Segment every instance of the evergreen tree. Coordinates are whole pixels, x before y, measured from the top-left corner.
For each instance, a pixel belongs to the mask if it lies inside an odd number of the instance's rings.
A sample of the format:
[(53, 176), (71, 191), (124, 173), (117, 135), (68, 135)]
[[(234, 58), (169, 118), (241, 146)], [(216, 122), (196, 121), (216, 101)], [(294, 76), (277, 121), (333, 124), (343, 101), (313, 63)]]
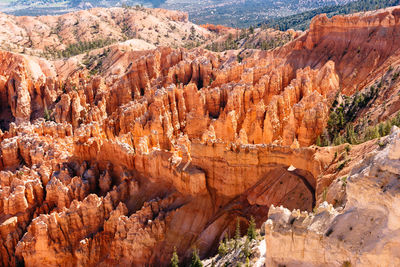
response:
[(226, 255), (227, 253), (227, 247), (225, 243), (221, 240), (219, 244), (218, 250), (218, 254), (222, 257)]
[(323, 132), (322, 137), (322, 141), (321, 139), (322, 145), (323, 146), (329, 146), (330, 144), (329, 134), (327, 130), (325, 129)]
[(251, 255), (250, 242), (248, 238), (246, 238), (246, 240), (244, 244), (243, 249), (242, 251), (245, 257), (249, 257)]
[(172, 255), (171, 262), (171, 267), (179, 267), (179, 259), (176, 251), (176, 247), (174, 247), (174, 251)]
[(331, 112), (329, 118), (327, 128), (329, 132), (331, 138), (332, 136), (333, 138), (335, 131), (336, 133), (336, 128), (339, 123), (338, 121), (338, 117), (336, 113), (335, 112)]
[(381, 123), (378, 125), (379, 129), (379, 135), (381, 136), (385, 136), (384, 124), (382, 123)]
[(320, 147), (322, 146), (321, 138), (319, 135), (316, 140), (316, 145)]
[(235, 237), (234, 235), (235, 240), (239, 240), (241, 237), (240, 225), (240, 221), (238, 217), (237, 219), (235, 233)]
[(243, 59), (238, 53), (237, 57), (238, 63), (241, 63)]
[(240, 221), (238, 217), (236, 220), (235, 238), (235, 240), (239, 240), (241, 236), (240, 231)]
[(200, 259), (197, 251), (196, 248), (193, 251), (191, 265), (190, 263), (190, 267), (203, 267), (203, 265)]
[(51, 119), (51, 113), (46, 107), (44, 110), (44, 118), (46, 121), (50, 121)]
[(350, 123), (346, 125), (346, 132), (347, 142), (351, 144), (357, 144), (357, 138), (354, 131), (354, 126)]
[(250, 26), (249, 30), (250, 34), (253, 34), (254, 32), (254, 27), (252, 26)]
[(240, 225), (240, 221), (238, 217), (237, 220), (236, 226), (234, 240), (235, 238), (235, 248), (239, 247), (238, 246), (239, 241), (241, 237)]
[(256, 237), (256, 227), (255, 220), (253, 216), (251, 216), (247, 233), (248, 238), (250, 241), (255, 239)]
[(335, 146), (345, 143), (345, 141), (344, 137), (339, 134), (336, 134), (333, 140), (333, 142)]
[(399, 111), (394, 119), (393, 117), (392, 124), (397, 126), (398, 128), (400, 125), (400, 113)]
[(367, 131), (364, 137), (364, 142), (368, 141), (369, 140), (375, 139), (380, 137), (379, 130), (379, 128), (377, 124), (376, 126), (374, 126), (368, 127)]
[(381, 136), (379, 131), (379, 127), (380, 126), (376, 125), (373, 130), (373, 134), (371, 139), (373, 139), (380, 138)]
[(389, 120), (385, 123), (384, 127), (384, 131), (385, 135), (391, 134), (390, 133), (392, 127), (392, 124), (390, 120)]

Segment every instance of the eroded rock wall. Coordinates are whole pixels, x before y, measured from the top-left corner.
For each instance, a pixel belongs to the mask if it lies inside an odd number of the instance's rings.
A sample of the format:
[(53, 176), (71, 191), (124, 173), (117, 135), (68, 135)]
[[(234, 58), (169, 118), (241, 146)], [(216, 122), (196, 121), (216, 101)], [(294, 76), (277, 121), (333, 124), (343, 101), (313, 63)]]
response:
[[(346, 180), (339, 180), (340, 185), (346, 189), (344, 208), (335, 208), (326, 202), (322, 203), (313, 213), (301, 212), (297, 210), (291, 211), (282, 207), (272, 207), (269, 212), (269, 219), (265, 224), (266, 258), (266, 266), (292, 266), (296, 265), (319, 266), (341, 266), (345, 264), (353, 266), (394, 266), (400, 264), (400, 257), (398, 253), (400, 225), (398, 203), (399, 184), (398, 177), (399, 173), (400, 129), (394, 126), (391, 134), (384, 141), (385, 147), (366, 155), (365, 159), (354, 166)], [(335, 190), (334, 185), (330, 190)]]
[[(237, 52), (214, 53), (201, 49), (186, 50), (161, 47), (147, 51), (125, 51), (126, 46), (113, 46), (104, 61), (101, 74), (94, 77), (72, 59), (61, 63), (1, 51), (0, 72), (1, 121), (0, 142), (0, 231), (2, 242), (0, 248), (2, 265), (13, 266), (23, 263), (28, 266), (39, 265), (91, 266), (106, 265), (164, 266), (168, 264), (175, 246), (183, 263), (190, 258), (194, 246), (199, 249), (201, 258), (214, 253), (221, 238), (234, 232), (236, 218), (240, 219), (244, 230), (250, 216), (254, 216), (259, 227), (267, 217), (271, 204), (311, 211), (323, 189), (333, 181), (326, 177), (336, 159), (334, 153), (338, 148), (319, 148), (311, 146), (326, 126), (331, 106), (338, 92), (352, 93), (354, 88), (363, 86), (380, 75), (374, 68), (385, 68), (395, 56), (400, 42), (397, 42), (399, 9), (394, 9), (360, 17), (359, 21), (349, 18), (315, 18), (309, 32), (281, 48), (269, 52), (254, 51), (241, 63), (237, 62)], [(294, 252), (285, 259), (270, 255), (271, 262), (300, 263)], [(279, 242), (291, 243), (285, 238), (290, 236), (273, 229), (268, 233)], [(374, 58), (365, 63), (356, 55), (359, 47), (362, 59), (370, 52)], [(393, 40), (381, 40), (385, 29), (393, 34)], [(299, 213), (294, 221), (314, 216)], [(376, 250), (377, 255), (391, 255), (385, 250)], [(329, 246), (331, 238), (340, 239), (334, 234), (322, 245)], [(342, 211), (331, 210), (334, 218)], [(299, 234), (299, 242), (308, 238)], [(363, 161), (366, 167), (372, 161)]]

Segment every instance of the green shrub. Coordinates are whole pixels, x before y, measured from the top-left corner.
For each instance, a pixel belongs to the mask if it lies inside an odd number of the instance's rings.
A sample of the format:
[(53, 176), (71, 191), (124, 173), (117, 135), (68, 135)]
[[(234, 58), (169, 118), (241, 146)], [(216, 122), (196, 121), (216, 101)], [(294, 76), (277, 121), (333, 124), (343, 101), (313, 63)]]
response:
[(255, 220), (253, 216), (252, 215), (250, 220), (248, 229), (247, 234), (248, 239), (251, 241), (255, 239), (256, 239), (256, 227)]
[(53, 48), (50, 47), (46, 47), (45, 50), (44, 55), (48, 55), (54, 58), (67, 58), (87, 52), (96, 49), (104, 47), (116, 42), (118, 40), (116, 40), (108, 38), (106, 39), (100, 39), (84, 42), (86, 41), (80, 41), (76, 43), (70, 44), (63, 50), (57, 50)]
[(50, 121), (52, 120), (51, 115), (52, 112), (46, 108), (44, 110), (44, 118), (46, 121)]
[(345, 166), (347, 162), (346, 161), (345, 159), (343, 162), (342, 160), (342, 162), (338, 164), (337, 169), (337, 171), (341, 171)]
[(249, 239), (246, 238), (246, 240), (243, 246), (242, 252), (243, 254), (246, 258), (251, 256), (250, 242)]
[(235, 233), (234, 239), (235, 241), (235, 248), (239, 247), (238, 246), (239, 241), (241, 238), (240, 222), (239, 218), (237, 218)]
[(246, 261), (245, 267), (250, 267), (250, 265), (249, 256), (248, 258), (247, 256)]
[(316, 140), (316, 145), (320, 147), (322, 146), (322, 144), (321, 138), (319, 135)]
[(176, 251), (176, 247), (175, 246), (174, 251), (171, 258), (171, 267), (179, 267), (179, 259)]
[(345, 187), (347, 184), (347, 177), (345, 176), (341, 178), (343, 187)]
[[(332, 105), (331, 113), (330, 113), (326, 128), (322, 134), (316, 138), (316, 145), (325, 146), (331, 144), (338, 145), (346, 143), (353, 144), (357, 144), (381, 137), (389, 134), (393, 125), (400, 126), (400, 111), (393, 119), (385, 121), (373, 126), (367, 126), (373, 122), (370, 120), (366, 123), (368, 116), (363, 119), (360, 119), (357, 125), (354, 124), (355, 119), (361, 110), (369, 105), (378, 95), (378, 89), (372, 85), (370, 88), (366, 89), (363, 93), (357, 92), (351, 97), (341, 96), (346, 100), (340, 106), (336, 106), (339, 102), (335, 100)], [(340, 94), (337, 95), (337, 99), (340, 95)]]
[(325, 200), (326, 202), (327, 196), (327, 188), (325, 187), (323, 191), (322, 197), (324, 202)]
[(196, 248), (193, 250), (192, 259), (192, 260), (190, 264), (190, 267), (202, 267), (203, 265), (200, 259), (197, 251)]
[(226, 245), (224, 241), (223, 243), (222, 239), (219, 244), (218, 251), (219, 256), (223, 257), (224, 256), (227, 254), (228, 250), (227, 246)]
[(384, 148), (386, 145), (386, 144), (383, 140), (379, 139), (377, 143), (380, 148)]

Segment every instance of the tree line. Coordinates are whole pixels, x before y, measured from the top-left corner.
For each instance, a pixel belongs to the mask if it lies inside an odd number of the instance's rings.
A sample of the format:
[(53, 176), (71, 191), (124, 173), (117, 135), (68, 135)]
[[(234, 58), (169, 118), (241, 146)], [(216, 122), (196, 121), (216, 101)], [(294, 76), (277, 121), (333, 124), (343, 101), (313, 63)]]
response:
[(87, 52), (96, 49), (104, 47), (116, 42), (116, 41), (117, 40), (108, 38), (106, 39), (99, 39), (91, 41), (80, 41), (76, 43), (70, 44), (64, 49), (62, 50), (57, 50), (56, 48), (52, 47), (46, 47), (43, 53), (43, 56), (47, 58), (67, 58)]
[[(220, 241), (218, 249), (218, 258), (220, 259), (229, 253), (234, 253), (237, 249), (240, 253), (238, 254), (246, 259), (244, 265), (246, 267), (250, 267), (249, 258), (252, 254), (250, 246), (250, 242), (257, 239), (258, 234), (256, 230), (256, 225), (254, 217), (251, 218), (248, 226), (247, 233), (244, 244), (243, 242), (241, 233), (240, 222), (238, 217), (236, 221), (236, 226), (234, 238), (232, 239), (227, 238), (226, 236)], [(189, 267), (202, 267), (203, 265), (198, 254), (198, 251), (195, 247), (192, 254), (192, 258)], [(179, 267), (180, 261), (177, 252), (175, 247), (170, 262), (170, 267)], [(242, 262), (238, 262), (236, 266), (242, 266)], [(215, 266), (215, 262), (213, 261), (211, 266)]]
[(342, 5), (329, 6), (323, 7), (293, 15), (277, 18), (273, 18), (269, 19), (263, 23), (259, 24), (260, 25), (264, 24), (269, 27), (284, 31), (289, 29), (304, 30), (308, 29), (310, 23), (312, 18), (319, 14), (326, 13), (329, 18), (336, 15), (342, 15), (379, 9), (394, 6), (400, 4), (398, 0), (357, 0), (359, 1), (352, 2)]
[[(346, 143), (353, 144), (358, 144), (388, 135), (393, 125), (400, 127), (400, 111), (392, 119), (388, 119), (379, 123), (373, 124), (374, 122), (365, 117), (359, 119), (359, 123), (355, 125), (354, 123), (360, 111), (370, 105), (378, 96), (381, 89), (385, 89), (383, 76), (382, 79), (378, 82), (366, 89), (361, 93), (357, 91), (354, 95), (350, 97), (338, 94), (332, 105), (331, 112), (328, 119), (327, 126), (323, 133), (316, 138), (316, 145), (321, 146), (338, 145)], [(390, 67), (387, 73), (391, 73), (392, 77), (390, 81), (395, 82), (399, 77), (400, 71), (394, 72), (392, 67)]]

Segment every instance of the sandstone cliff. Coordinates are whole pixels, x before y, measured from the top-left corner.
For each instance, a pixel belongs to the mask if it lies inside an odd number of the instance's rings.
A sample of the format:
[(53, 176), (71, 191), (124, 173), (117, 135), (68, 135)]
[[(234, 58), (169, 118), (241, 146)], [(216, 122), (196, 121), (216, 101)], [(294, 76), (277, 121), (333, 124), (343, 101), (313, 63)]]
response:
[[(271, 205), (311, 211), (316, 204), (320, 204), (325, 188), (338, 185), (337, 177), (351, 168), (347, 165), (339, 174), (336, 165), (342, 146), (320, 148), (313, 145), (326, 126), (333, 101), (339, 92), (351, 95), (357, 88), (362, 89), (380, 79), (390, 65), (398, 69), (399, 30), (399, 9), (393, 8), (363, 16), (337, 17), (329, 20), (323, 16), (315, 18), (310, 30), (281, 48), (270, 51), (251, 51), (242, 63), (237, 62), (237, 51), (215, 53), (200, 48), (192, 49), (160, 47), (145, 51), (136, 51), (123, 44), (113, 46), (101, 56), (90, 70), (82, 65), (79, 56), (57, 62), (35, 57), (0, 51), (0, 186), (0, 260), (2, 265), (90, 266), (105, 265), (163, 266), (168, 264), (175, 246), (183, 262), (190, 259), (193, 247), (199, 248), (201, 258), (213, 254), (221, 237), (234, 233), (236, 217), (242, 221), (244, 230), (250, 216), (254, 216), (258, 227), (266, 220)], [(394, 79), (368, 109), (377, 112), (386, 106), (383, 117), (391, 117), (397, 110), (397, 98), (383, 104), (383, 100), (398, 91), (398, 81)], [(328, 200), (337, 207), (346, 201), (340, 185), (336, 190), (326, 192)], [(351, 151), (354, 160), (361, 160), (368, 150)], [(377, 258), (391, 254), (386, 250), (376, 250)], [(301, 260), (286, 261), (271, 256), (268, 260), (290, 263)], [(269, 231), (280, 243), (280, 232)], [(371, 161), (365, 160), (362, 166), (368, 169)], [(353, 200), (359, 188), (355, 182)], [(388, 31), (393, 38), (382, 38)], [(185, 16), (171, 19), (187, 21)], [(333, 234), (323, 245), (329, 246)], [(352, 191), (347, 190), (347, 204)], [(299, 241), (307, 238), (299, 234)], [(359, 257), (346, 252), (349, 257)]]
[[(292, 266), (296, 265), (319, 266), (341, 266), (345, 264), (353, 266), (395, 266), (400, 264), (400, 258), (398, 254), (399, 242), (399, 212), (397, 207), (399, 186), (398, 178), (399, 172), (400, 128), (394, 127), (390, 136), (384, 140), (385, 147), (365, 155), (365, 159), (353, 167), (346, 179), (338, 179), (337, 184), (345, 189), (344, 206), (336, 209), (325, 201), (313, 213), (301, 212), (297, 210), (290, 211), (281, 207), (271, 207), (268, 220), (265, 227), (266, 234), (265, 238), (267, 251), (266, 266)], [(337, 187), (335, 183), (330, 187), (330, 193), (337, 192)]]

